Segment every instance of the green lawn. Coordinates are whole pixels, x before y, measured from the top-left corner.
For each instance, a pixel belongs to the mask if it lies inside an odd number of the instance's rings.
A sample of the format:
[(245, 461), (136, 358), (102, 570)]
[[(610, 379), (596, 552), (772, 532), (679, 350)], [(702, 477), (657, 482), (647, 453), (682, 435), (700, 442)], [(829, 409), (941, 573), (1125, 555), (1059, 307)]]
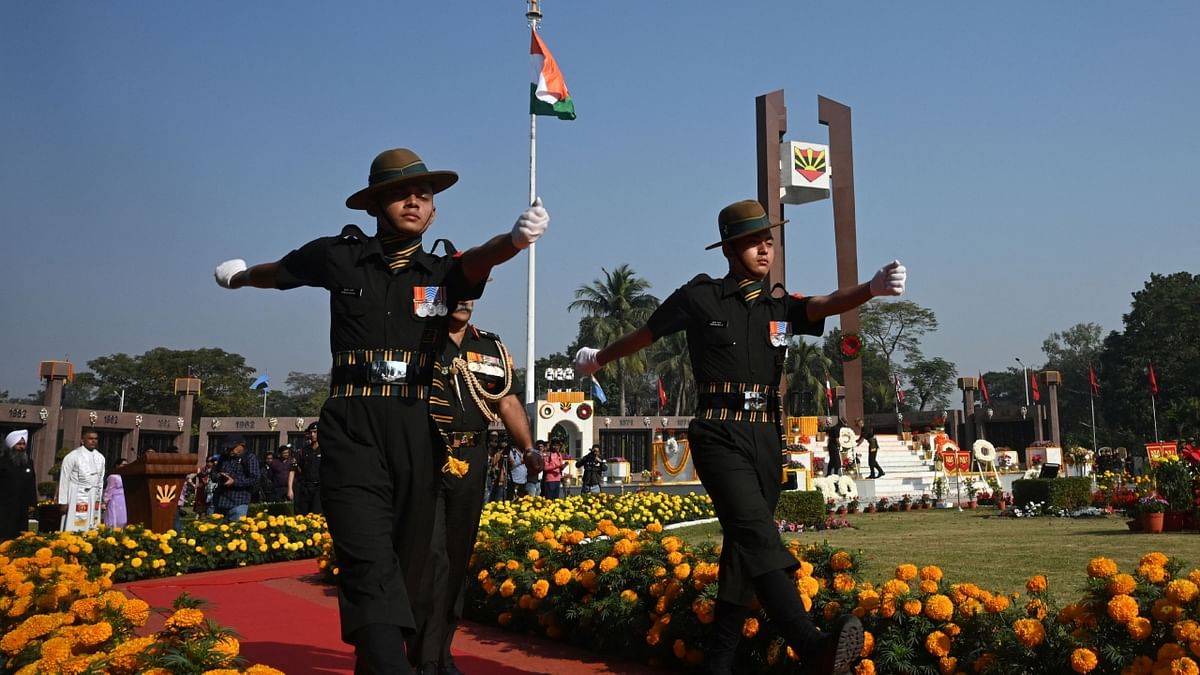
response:
[[(993, 517), (994, 509), (976, 511), (930, 510), (895, 513), (858, 514), (846, 516), (854, 528), (790, 535), (806, 542), (825, 542), (851, 550), (860, 549), (865, 553), (864, 579), (878, 582), (890, 577), (896, 565), (907, 562), (919, 565), (935, 564), (943, 569), (949, 582), (971, 581), (986, 589), (1000, 592), (1023, 591), (1025, 579), (1034, 574), (1046, 574), (1055, 597), (1062, 603), (1076, 601), (1085, 587), (1087, 561), (1096, 556), (1113, 558), (1123, 571), (1131, 571), (1142, 554), (1156, 550), (1183, 561), (1186, 570), (1200, 566), (1200, 534), (1192, 532), (1151, 535), (1130, 533), (1122, 517), (1070, 519)], [(720, 527), (715, 523), (673, 531), (690, 542), (720, 539)]]

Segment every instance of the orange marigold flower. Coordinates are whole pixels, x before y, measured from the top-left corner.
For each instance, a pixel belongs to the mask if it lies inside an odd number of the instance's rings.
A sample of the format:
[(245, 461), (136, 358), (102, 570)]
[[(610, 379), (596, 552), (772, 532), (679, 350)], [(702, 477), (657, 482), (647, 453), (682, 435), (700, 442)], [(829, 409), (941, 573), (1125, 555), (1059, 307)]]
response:
[(957, 662), (957, 657), (948, 656), (940, 658), (938, 664), (939, 672), (942, 675), (952, 675), (956, 672)]
[(895, 578), (904, 581), (908, 581), (917, 577), (918, 571), (916, 565), (906, 563), (898, 566), (897, 567), (894, 574)]
[(980, 673), (984, 672), (991, 666), (995, 659), (995, 655), (989, 652), (985, 652), (976, 659), (973, 665), (975, 672)]
[(506, 626), (511, 623), (512, 617), (512, 612), (503, 612), (497, 615), (497, 622), (502, 626)]
[(870, 656), (874, 649), (875, 645), (875, 639), (873, 635), (870, 631), (864, 631), (864, 644), (860, 656), (864, 658)]
[(617, 567), (619, 564), (619, 559), (609, 556), (602, 559), (599, 565), (599, 568), (602, 573), (606, 573)]
[(940, 622), (947, 621), (953, 616), (954, 606), (949, 597), (939, 594), (935, 594), (926, 599), (925, 606), (925, 615), (931, 620)]
[(676, 639), (673, 644), (673, 652), (678, 659), (683, 659), (686, 654), (686, 643), (681, 639)]
[(853, 565), (852, 558), (848, 552), (839, 550), (831, 557), (830, 562), (831, 568), (835, 571), (842, 571), (850, 569)]
[(140, 599), (135, 598), (130, 600), (121, 606), (122, 615), (128, 620), (138, 626), (143, 625), (149, 617), (150, 609), (149, 604)]
[(1165, 596), (1175, 604), (1180, 605), (1186, 605), (1196, 598), (1200, 591), (1196, 584), (1187, 579), (1176, 579), (1167, 584), (1165, 592)]
[(1139, 616), (1130, 620), (1126, 626), (1128, 632), (1131, 637), (1136, 640), (1144, 640), (1151, 634), (1152, 628), (1152, 624), (1148, 618)]
[(165, 624), (168, 628), (185, 629), (200, 626), (204, 621), (204, 615), (202, 611), (192, 608), (181, 608), (173, 613), (166, 621)]
[(1190, 642), (1196, 640), (1200, 640), (1200, 624), (1193, 620), (1188, 619), (1179, 622), (1172, 628), (1172, 633), (1179, 642)]
[(990, 613), (999, 613), (1005, 611), (1009, 606), (1009, 601), (1006, 595), (997, 595), (988, 599), (984, 604), (985, 610)]
[(876, 671), (873, 661), (869, 659), (864, 659), (855, 665), (854, 675), (875, 675)]
[(1098, 664), (1098, 659), (1096, 654), (1091, 649), (1085, 648), (1077, 648), (1072, 652), (1071, 659), (1071, 666), (1075, 673), (1088, 673), (1095, 669)]
[(929, 594), (936, 593), (939, 587), (937, 582), (926, 580), (922, 580), (919, 585), (919, 590), (924, 593)]
[(1041, 622), (1034, 619), (1025, 618), (1016, 620), (1013, 624), (1014, 633), (1018, 641), (1025, 646), (1032, 649), (1036, 647), (1042, 643), (1045, 637), (1045, 629)]
[(1159, 621), (1169, 623), (1173, 623), (1181, 618), (1183, 614), (1183, 609), (1175, 605), (1165, 598), (1160, 598), (1153, 603), (1151, 613), (1154, 618)]
[(1156, 654), (1156, 660), (1160, 662), (1170, 662), (1186, 656), (1186, 653), (1181, 645), (1173, 642), (1166, 642), (1158, 650)]
[(875, 590), (867, 589), (859, 592), (858, 597), (858, 606), (868, 611), (876, 610), (880, 605), (880, 596)]
[(560, 586), (565, 586), (571, 580), (572, 576), (571, 571), (565, 568), (560, 568), (555, 572), (553, 577), (555, 585)]
[(638, 594), (634, 591), (630, 589), (626, 589), (621, 592), (620, 597), (623, 602), (627, 604), (632, 604), (638, 601)]
[(212, 651), (222, 654), (229, 658), (238, 657), (240, 650), (240, 642), (234, 637), (228, 635), (219, 639), (213, 644)]
[(531, 562), (536, 561), (541, 557), (541, 552), (537, 549), (529, 549), (526, 554), (526, 558)]
[(682, 581), (686, 580), (691, 574), (691, 566), (687, 563), (682, 563), (674, 567), (673, 574), (676, 580)]
[(1143, 555), (1139, 561), (1139, 565), (1148, 565), (1161, 567), (1166, 565), (1169, 560), (1167, 556), (1160, 552), (1152, 552)]
[(759, 621), (754, 617), (749, 617), (744, 622), (742, 630), (742, 635), (746, 638), (753, 638), (758, 633), (759, 627)]
[(881, 587), (883, 595), (903, 596), (908, 594), (911, 590), (907, 583), (897, 579), (891, 579), (884, 583)]
[(1200, 675), (1200, 669), (1195, 661), (1188, 657), (1181, 657), (1170, 662), (1170, 675)]
[(961, 630), (960, 626), (954, 623), (946, 623), (942, 629), (948, 636), (954, 637), (960, 634)]
[(1127, 623), (1132, 619), (1138, 616), (1139, 612), (1139, 608), (1136, 599), (1128, 595), (1118, 595), (1111, 598), (1107, 604), (1107, 612), (1109, 617), (1119, 624), (1123, 624)]
[(1143, 564), (1138, 566), (1137, 574), (1151, 583), (1156, 584), (1160, 584), (1167, 580), (1168, 576), (1167, 571), (1163, 567), (1155, 565), (1147, 565)]
[(534, 583), (531, 588), (532, 595), (536, 598), (541, 599), (547, 596), (550, 586), (549, 582), (544, 579), (540, 579)]
[(849, 575), (844, 573), (840, 573), (834, 576), (833, 587), (835, 591), (842, 592), (848, 592), (854, 589), (855, 585), (855, 580)]
[(916, 599), (909, 599), (904, 602), (902, 606), (903, 611), (909, 616), (916, 616), (920, 614), (922, 610), (922, 603)]
[(927, 581), (940, 582), (943, 577), (943, 572), (939, 567), (932, 565), (921, 567), (920, 574), (920, 578)]
[(509, 598), (513, 595), (516, 589), (516, 585), (512, 579), (507, 579), (500, 585), (500, 593), (502, 597)]
[(927, 636), (925, 643), (925, 647), (928, 652), (934, 656), (940, 658), (948, 655), (951, 645), (951, 641), (949, 636), (939, 630), (935, 630)]
[(1091, 560), (1088, 565), (1087, 570), (1088, 576), (1094, 578), (1106, 578), (1110, 577), (1118, 572), (1117, 564), (1113, 560), (1102, 557), (1098, 557)]
[(1038, 593), (1046, 591), (1048, 584), (1047, 578), (1043, 575), (1036, 575), (1029, 578), (1026, 582), (1026, 588), (1029, 593)]
[(1108, 592), (1112, 595), (1130, 594), (1137, 588), (1137, 582), (1131, 575), (1124, 573), (1120, 573), (1111, 577), (1107, 585)]

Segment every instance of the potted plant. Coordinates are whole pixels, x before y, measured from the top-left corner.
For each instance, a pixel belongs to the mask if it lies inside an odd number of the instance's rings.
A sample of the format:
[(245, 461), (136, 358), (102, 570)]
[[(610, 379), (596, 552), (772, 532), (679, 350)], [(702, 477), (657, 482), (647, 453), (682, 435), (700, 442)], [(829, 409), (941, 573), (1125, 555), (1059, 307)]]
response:
[(998, 511), (1002, 512), (1006, 511), (1007, 504), (1010, 500), (1009, 496), (1002, 492), (996, 492), (996, 504)]
[(876, 503), (872, 501), (868, 502), (864, 509), (864, 513), (875, 513), (877, 509), (876, 508)]
[(833, 515), (836, 511), (836, 501), (832, 498), (828, 498), (826, 501), (826, 509), (827, 515)]
[(927, 509), (931, 508), (931, 499), (929, 493), (922, 493), (920, 500), (920, 509)]
[(909, 494), (905, 493), (902, 497), (900, 503), (902, 511), (910, 511), (912, 508), (912, 499)]
[(860, 503), (857, 497), (853, 497), (849, 502), (847, 507), (848, 513), (854, 514), (859, 512), (860, 507)]
[(976, 496), (978, 492), (978, 489), (973, 479), (968, 479), (965, 484), (964, 488), (967, 494), (968, 499), (966, 508), (973, 509), (976, 507)]
[(876, 506), (877, 510), (881, 512), (890, 510), (890, 509), (894, 508), (890, 501), (887, 497), (881, 497), (876, 501)]
[(935, 478), (932, 489), (934, 498), (940, 508), (948, 508), (949, 504), (946, 498), (948, 493), (948, 486), (946, 477), (943, 474)]
[(1163, 533), (1164, 514), (1170, 503), (1157, 494), (1151, 494), (1140, 499), (1138, 503), (1142, 531), (1149, 533)]
[(1176, 457), (1165, 457), (1154, 462), (1153, 475), (1158, 495), (1168, 503), (1163, 527), (1164, 531), (1182, 531), (1186, 513), (1192, 506), (1194, 498), (1192, 476), (1186, 465)]

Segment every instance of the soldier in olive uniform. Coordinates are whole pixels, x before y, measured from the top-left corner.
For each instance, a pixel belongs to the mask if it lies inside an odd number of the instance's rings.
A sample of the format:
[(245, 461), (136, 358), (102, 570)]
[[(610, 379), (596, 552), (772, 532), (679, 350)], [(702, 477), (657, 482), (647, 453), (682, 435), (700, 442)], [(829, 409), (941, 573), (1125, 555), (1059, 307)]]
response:
[(825, 633), (818, 631), (805, 610), (791, 575), (798, 563), (783, 545), (773, 517), (780, 492), (782, 408), (777, 388), (791, 337), (798, 334), (821, 335), (825, 318), (850, 310), (878, 295), (899, 295), (905, 286), (906, 270), (897, 260), (880, 270), (872, 281), (823, 296), (775, 295), (761, 286), (774, 258), (772, 228), (783, 223), (771, 223), (759, 202), (748, 200), (726, 206), (717, 217), (721, 240), (707, 248), (721, 247), (728, 262), (728, 273), (718, 280), (701, 274), (667, 298), (643, 326), (601, 350), (581, 348), (574, 359), (577, 370), (588, 375), (605, 364), (637, 352), (663, 336), (685, 329), (699, 396), (696, 413), (688, 431), (696, 470), (712, 500), (723, 530), (716, 626), (706, 650), (706, 669), (713, 673), (732, 673), (742, 627), (755, 594), (789, 645), (820, 672), (845, 673), (855, 664), (863, 643), (863, 626), (849, 613), (834, 621)]
[(322, 456), (319, 437), (319, 423), (314, 421), (305, 429), (306, 444), (299, 453), (299, 457), (288, 479), (288, 498), (294, 501), (295, 513), (299, 514), (322, 513), (320, 494), (320, 465)]
[(451, 657), (450, 646), (462, 612), (464, 582), (481, 515), (489, 462), (486, 432), (490, 422), (502, 421), (514, 443), (523, 448), (532, 447), (532, 436), (522, 401), (510, 391), (513, 381), (509, 352), (497, 336), (469, 324), (474, 302), (462, 300), (450, 317), (449, 335), (435, 374), (429, 412), (444, 434), (448, 451), (455, 459), (469, 463), (465, 475), (458, 477), (446, 467), (437, 494), (434, 516), (434, 533), (424, 580), (414, 602), (417, 630), (409, 644), (409, 655), (421, 675), (461, 675)]
[(337, 235), (315, 239), (277, 261), (248, 267), (240, 258), (219, 264), (214, 273), (220, 286), (289, 289), (301, 286), (323, 287), (330, 292), (331, 391), (319, 418), (322, 447), (321, 498), (339, 565), (338, 592), (342, 639), (356, 647), (356, 672), (383, 675), (413, 672), (402, 647), (406, 633), (415, 629), (409, 591), (420, 581), (430, 540), (435, 492), (445, 448), (429, 415), (428, 402), (434, 363), (446, 342), (448, 315), (460, 300), (480, 297), (491, 267), (509, 260), (540, 237), (550, 220), (539, 200), (523, 212), (512, 229), (458, 256), (436, 256), (423, 250), (421, 238), (435, 218), (434, 194), (453, 186), (459, 177), (452, 171), (431, 171), (411, 149), (385, 150), (372, 161), (367, 186), (347, 198), (347, 208), (366, 211), (377, 220), (375, 237), (350, 224)]

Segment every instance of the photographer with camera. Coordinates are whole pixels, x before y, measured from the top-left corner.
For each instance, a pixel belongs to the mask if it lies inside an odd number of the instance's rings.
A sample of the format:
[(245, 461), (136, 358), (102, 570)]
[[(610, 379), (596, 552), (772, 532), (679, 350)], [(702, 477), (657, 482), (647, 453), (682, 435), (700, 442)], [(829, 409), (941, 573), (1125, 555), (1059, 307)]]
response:
[(239, 520), (247, 515), (253, 492), (259, 487), (262, 474), (258, 458), (252, 453), (247, 453), (245, 441), (241, 435), (235, 435), (227, 440), (223, 446), (226, 452), (212, 479), (217, 485), (214, 497), (215, 511), (231, 521)]
[(578, 462), (583, 474), (582, 485), (582, 492), (597, 494), (601, 491), (600, 487), (606, 468), (606, 462), (603, 457), (600, 445), (594, 444), (588, 453)]

